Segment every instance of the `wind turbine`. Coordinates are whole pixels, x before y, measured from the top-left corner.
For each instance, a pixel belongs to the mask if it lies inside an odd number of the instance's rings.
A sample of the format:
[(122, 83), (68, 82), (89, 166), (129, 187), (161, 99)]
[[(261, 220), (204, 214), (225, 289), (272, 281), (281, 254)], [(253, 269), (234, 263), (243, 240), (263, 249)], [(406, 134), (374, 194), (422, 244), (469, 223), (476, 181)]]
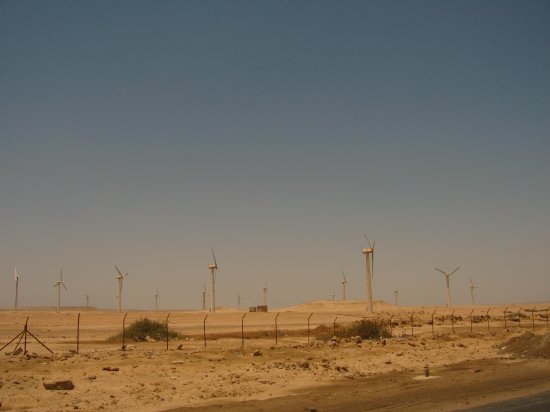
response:
[(438, 271), (444, 275), (446, 279), (447, 297), (447, 306), (451, 308), (451, 302), (450, 283), (450, 276), (460, 269), (460, 267), (456, 267), (454, 270), (449, 273), (442, 270), (436, 267), (433, 268)]
[(241, 297), (239, 293), (237, 291), (237, 300), (238, 308), (240, 311), (241, 305)]
[(336, 295), (334, 291), (332, 291), (330, 295), (331, 296), (331, 300), (334, 301), (335, 299), (335, 295)]
[(213, 264), (209, 264), (208, 267), (210, 269), (211, 273), (211, 312), (215, 314), (215, 284), (217, 271), (219, 267), (218, 267), (215, 256), (213, 248), (212, 249), (212, 254), (214, 263)]
[(14, 309), (17, 310), (18, 308), (19, 289), (18, 284), (19, 286), (19, 279), (20, 277), (17, 272), (16, 267), (14, 269), (15, 291), (15, 300)]
[(202, 296), (202, 310), (206, 310), (206, 297), (208, 294), (207, 292), (205, 283), (203, 283), (203, 289), (201, 294)]
[(398, 306), (398, 297), (399, 291), (397, 290), (392, 291), (394, 292), (395, 298), (395, 306)]
[(263, 293), (263, 300), (264, 306), (267, 306), (267, 294), (268, 292), (267, 281), (265, 281), (265, 285), (262, 287)]
[(124, 279), (128, 276), (128, 273), (122, 273), (116, 265), (114, 265), (116, 270), (117, 270), (117, 275), (114, 277), (117, 279), (118, 283), (118, 296), (117, 294), (118, 302), (118, 312), (121, 313), (122, 309), (122, 304), (121, 306), (122, 300), (122, 293), (123, 283)]
[(374, 251), (375, 241), (371, 244), (366, 234), (364, 235), (369, 247), (367, 248), (362, 248), (361, 251), (365, 256), (366, 260), (366, 273), (367, 295), (367, 308), (368, 312), (373, 313), (372, 285), (372, 281), (374, 269)]
[(85, 297), (86, 299), (86, 308), (90, 307), (89, 306), (89, 297), (86, 293)]
[(475, 306), (475, 296), (474, 291), (479, 287), (477, 286), (476, 286), (470, 277), (469, 279), (470, 283), (471, 301), (473, 306)]
[(345, 301), (346, 301), (346, 288), (348, 282), (343, 271), (342, 274), (343, 279), (340, 283), (342, 284), (342, 300)]
[(158, 311), (158, 301), (160, 296), (159, 294), (158, 285), (156, 289), (155, 300), (155, 310)]
[(60, 289), (62, 285), (67, 292), (67, 289), (63, 281), (62, 274), (62, 268), (60, 271), (60, 277), (58, 281), (57, 280), (53, 286), (58, 288), (57, 295), (57, 313), (61, 312), (60, 311), (60, 298), (61, 294)]

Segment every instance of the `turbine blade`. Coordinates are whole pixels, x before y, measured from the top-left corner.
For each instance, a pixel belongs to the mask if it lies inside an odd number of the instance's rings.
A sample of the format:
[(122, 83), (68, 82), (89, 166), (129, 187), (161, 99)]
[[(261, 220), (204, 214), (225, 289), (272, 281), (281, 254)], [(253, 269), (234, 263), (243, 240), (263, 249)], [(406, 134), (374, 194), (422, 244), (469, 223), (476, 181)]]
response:
[(214, 264), (216, 267), (217, 269), (218, 267), (215, 256), (213, 248), (212, 247), (212, 252), (214, 263)]
[(449, 276), (453, 274), (460, 269), (460, 267), (456, 267), (450, 274), (449, 272)]
[(474, 283), (471, 278), (472, 277), (469, 277), (469, 281), (472, 287), (474, 287)]
[(368, 245), (369, 245), (370, 248), (374, 247), (373, 246), (370, 241), (369, 238), (368, 238), (366, 233), (365, 232), (364, 236), (366, 240)]
[(114, 265), (117, 271), (120, 276), (124, 276), (123, 275), (119, 269), (116, 265), (117, 264)]
[(445, 275), (447, 275), (447, 273), (440, 269), (436, 267), (434, 267), (434, 269), (440, 272)]
[(61, 286), (62, 285), (67, 292), (68, 290), (64, 284), (62, 282)]

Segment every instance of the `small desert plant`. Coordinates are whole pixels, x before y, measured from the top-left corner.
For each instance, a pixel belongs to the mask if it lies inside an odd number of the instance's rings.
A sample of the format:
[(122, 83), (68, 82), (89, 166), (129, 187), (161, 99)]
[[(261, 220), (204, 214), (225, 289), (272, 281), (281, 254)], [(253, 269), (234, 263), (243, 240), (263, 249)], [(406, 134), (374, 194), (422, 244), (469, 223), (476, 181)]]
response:
[[(167, 335), (166, 324), (157, 321), (149, 320), (147, 317), (139, 320), (135, 321), (125, 328), (125, 338), (129, 340), (133, 340), (137, 342), (142, 342), (148, 340), (152, 340), (156, 341), (165, 340)], [(168, 338), (172, 340), (178, 338), (178, 333), (169, 329), (168, 332)], [(121, 333), (109, 339), (112, 340), (117, 340), (123, 337)]]
[(369, 339), (377, 339), (388, 338), (392, 336), (390, 327), (388, 323), (380, 320), (369, 320), (366, 319), (357, 321), (348, 326), (337, 328), (334, 334), (332, 332), (324, 333), (319, 336), (319, 339), (324, 340), (329, 340), (333, 335), (339, 338), (346, 338), (359, 337), (364, 340)]

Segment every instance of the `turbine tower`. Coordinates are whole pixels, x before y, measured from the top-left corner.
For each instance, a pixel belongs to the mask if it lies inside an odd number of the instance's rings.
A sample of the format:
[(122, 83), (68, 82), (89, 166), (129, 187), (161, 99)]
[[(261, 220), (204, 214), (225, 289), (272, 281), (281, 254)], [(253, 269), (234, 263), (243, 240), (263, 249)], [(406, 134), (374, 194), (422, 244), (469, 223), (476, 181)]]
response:
[(215, 314), (215, 288), (216, 276), (218, 268), (219, 268), (217, 264), (213, 248), (212, 250), (212, 254), (214, 263), (213, 264), (209, 264), (208, 267), (210, 269), (211, 273), (211, 312)]
[(470, 277), (469, 279), (470, 283), (471, 301), (472, 306), (475, 306), (476, 302), (475, 301), (475, 289), (479, 288), (476, 286)]
[(397, 290), (392, 291), (394, 292), (395, 298), (395, 306), (398, 306), (398, 297), (399, 291)]
[(335, 301), (335, 295), (336, 295), (334, 291), (332, 291), (330, 295), (331, 296), (331, 300), (334, 301)]
[(241, 297), (239, 293), (237, 291), (237, 302), (238, 308), (240, 311), (241, 305)]
[(17, 310), (18, 308), (19, 290), (19, 286), (18, 288), (19, 283), (19, 279), (20, 277), (17, 272), (16, 267), (14, 269), (15, 291), (15, 299), (14, 310)]
[(159, 294), (158, 285), (156, 289), (155, 300), (155, 311), (158, 311), (158, 301), (160, 296)]
[(128, 273), (122, 273), (116, 265), (114, 265), (116, 270), (117, 270), (117, 275), (114, 277), (117, 279), (118, 283), (118, 296), (117, 294), (118, 302), (118, 312), (121, 313), (122, 311), (122, 295), (123, 283), (124, 279), (128, 276)]
[(451, 302), (450, 283), (450, 276), (460, 269), (460, 267), (456, 267), (454, 270), (449, 273), (442, 270), (436, 267), (433, 268), (438, 271), (444, 275), (446, 279), (447, 297), (447, 306), (451, 308)]
[(263, 302), (264, 306), (267, 306), (267, 296), (268, 292), (267, 281), (265, 281), (265, 285), (262, 287), (263, 293)]
[(364, 235), (369, 247), (367, 248), (362, 248), (361, 252), (365, 255), (366, 261), (366, 274), (367, 296), (367, 311), (371, 313), (373, 312), (372, 284), (372, 281), (374, 269), (374, 251), (375, 241), (371, 244), (366, 234)]
[(67, 292), (67, 289), (63, 281), (62, 274), (62, 268), (60, 271), (60, 277), (58, 281), (57, 280), (53, 286), (58, 288), (57, 295), (57, 308), (56, 310), (58, 314), (60, 311), (61, 290), (61, 285)]
[(342, 300), (345, 301), (346, 301), (346, 288), (348, 282), (343, 271), (342, 274), (343, 280), (341, 281), (342, 287)]
[(89, 297), (86, 293), (85, 297), (86, 299), (86, 308), (90, 307), (89, 306)]

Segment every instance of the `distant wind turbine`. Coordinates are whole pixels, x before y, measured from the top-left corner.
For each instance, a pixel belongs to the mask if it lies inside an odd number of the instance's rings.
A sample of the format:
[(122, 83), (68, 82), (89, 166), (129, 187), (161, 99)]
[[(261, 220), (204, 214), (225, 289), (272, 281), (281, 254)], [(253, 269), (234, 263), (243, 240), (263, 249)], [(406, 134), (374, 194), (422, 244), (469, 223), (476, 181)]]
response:
[(207, 292), (205, 283), (203, 283), (203, 289), (201, 294), (202, 300), (202, 310), (206, 310), (206, 297), (208, 294)]
[(436, 267), (433, 268), (438, 271), (444, 275), (446, 279), (447, 297), (447, 306), (451, 308), (451, 301), (450, 282), (450, 276), (460, 269), (460, 267), (456, 267), (454, 270), (449, 273), (442, 270)]
[(470, 277), (469, 279), (470, 283), (471, 301), (471, 303), (474, 307), (476, 303), (475, 300), (475, 289), (479, 288), (476, 286)]
[(366, 263), (366, 273), (367, 295), (367, 308), (368, 312), (372, 313), (373, 311), (372, 282), (374, 270), (374, 251), (375, 241), (371, 244), (366, 234), (364, 235), (369, 247), (367, 248), (362, 248), (361, 252), (365, 255)]
[(395, 300), (395, 306), (398, 306), (398, 296), (399, 292), (398, 290), (394, 290)]
[(89, 297), (86, 293), (85, 297), (86, 301), (86, 308), (90, 307), (89, 306)]
[(264, 306), (267, 306), (267, 296), (268, 292), (267, 281), (265, 281), (265, 285), (262, 287), (263, 293), (263, 300)]
[(240, 311), (241, 305), (241, 297), (239, 293), (237, 291), (237, 302), (238, 308)]
[(159, 293), (158, 285), (156, 289), (155, 300), (155, 310), (158, 311), (158, 301), (160, 296)]
[(216, 306), (215, 301), (215, 286), (217, 271), (219, 268), (217, 264), (213, 248), (212, 250), (212, 254), (214, 263), (213, 264), (209, 264), (208, 267), (210, 269), (211, 273), (211, 313), (215, 313)]
[(121, 313), (122, 311), (122, 295), (123, 283), (124, 279), (128, 276), (129, 273), (125, 273), (123, 274), (116, 265), (114, 265), (116, 270), (117, 270), (117, 275), (114, 277), (117, 279), (118, 283), (118, 296), (117, 294), (118, 302), (118, 312)]
[(57, 293), (57, 310), (56, 310), (59, 314), (60, 310), (61, 290), (61, 285), (67, 292), (67, 289), (63, 281), (62, 272), (62, 268), (60, 271), (60, 276), (59, 280), (54, 283), (53, 287), (57, 287), (58, 288)]
[(18, 309), (19, 291), (19, 279), (20, 277), (17, 272), (16, 267), (14, 269), (15, 291), (15, 300), (14, 309), (16, 310)]
[(341, 281), (342, 287), (342, 300), (345, 301), (346, 301), (346, 288), (348, 282), (343, 271), (342, 274), (343, 280)]

